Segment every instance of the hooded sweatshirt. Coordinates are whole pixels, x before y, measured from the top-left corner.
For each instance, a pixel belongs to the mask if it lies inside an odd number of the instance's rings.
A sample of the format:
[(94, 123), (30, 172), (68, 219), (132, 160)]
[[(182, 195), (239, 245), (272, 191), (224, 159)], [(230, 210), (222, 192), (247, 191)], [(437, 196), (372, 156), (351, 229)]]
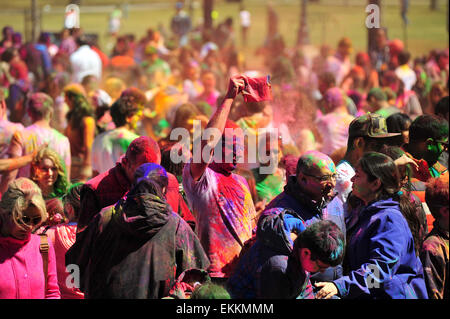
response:
[(151, 299), (158, 299), (167, 296), (177, 277), (185, 270), (191, 268), (205, 269), (210, 265), (207, 257), (198, 239), (188, 224), (172, 211), (170, 207), (165, 201), (152, 194), (138, 194), (133, 196), (129, 196), (126, 201), (120, 201), (114, 206), (111, 219), (94, 244), (91, 256), (91, 261), (88, 271), (88, 284), (86, 294), (87, 298)]
[(346, 263), (348, 267), (347, 275), (334, 281), (342, 298), (388, 299), (428, 299), (424, 279), (423, 268), (421, 262), (415, 253), (413, 238), (407, 222), (400, 211), (398, 202), (389, 199), (369, 203), (360, 213), (358, 220), (354, 226), (348, 230), (348, 238), (346, 254)]

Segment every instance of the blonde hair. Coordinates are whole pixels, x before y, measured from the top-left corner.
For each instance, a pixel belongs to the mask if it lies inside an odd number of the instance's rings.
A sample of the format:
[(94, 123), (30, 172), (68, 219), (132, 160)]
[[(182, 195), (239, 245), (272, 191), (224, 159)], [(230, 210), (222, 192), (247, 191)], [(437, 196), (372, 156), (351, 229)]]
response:
[(41, 217), (41, 223), (45, 221), (48, 217), (45, 203), (39, 186), (31, 180), (27, 178), (21, 177), (10, 183), (8, 189), (2, 196), (0, 203), (0, 217), (2, 234), (9, 234), (11, 229), (4, 229), (9, 225), (8, 220), (20, 227), (19, 221), (23, 216), (24, 211), (31, 205), (35, 206), (39, 210)]
[(30, 178), (36, 182), (36, 168), (39, 164), (42, 161), (46, 158), (50, 159), (53, 162), (57, 169), (58, 176), (53, 186), (53, 192), (54, 196), (59, 197), (65, 195), (68, 189), (69, 185), (67, 178), (67, 176), (65, 164), (58, 153), (52, 149), (47, 147), (42, 149), (33, 160), (31, 164)]

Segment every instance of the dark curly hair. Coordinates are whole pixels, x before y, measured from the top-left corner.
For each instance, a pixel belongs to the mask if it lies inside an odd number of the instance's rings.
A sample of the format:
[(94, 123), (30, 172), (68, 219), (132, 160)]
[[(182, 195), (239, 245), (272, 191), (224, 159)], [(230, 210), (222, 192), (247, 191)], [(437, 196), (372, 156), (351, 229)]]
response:
[(147, 102), (145, 94), (137, 88), (132, 87), (127, 89), (122, 92), (120, 98), (115, 101), (111, 107), (110, 112), (111, 116), (116, 127), (120, 127), (126, 124), (126, 119), (131, 116), (143, 109)]

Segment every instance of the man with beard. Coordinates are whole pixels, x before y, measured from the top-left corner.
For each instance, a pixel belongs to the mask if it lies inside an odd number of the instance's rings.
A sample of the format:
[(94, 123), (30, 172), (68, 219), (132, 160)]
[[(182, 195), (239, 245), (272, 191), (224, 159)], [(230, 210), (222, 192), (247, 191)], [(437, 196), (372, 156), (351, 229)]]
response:
[(183, 173), (183, 186), (189, 203), (197, 222), (196, 231), (200, 240), (211, 263), (208, 272), (213, 280), (217, 282), (225, 281), (230, 275), (245, 242), (252, 237), (253, 230), (256, 225), (256, 213), (248, 185), (244, 177), (232, 173), (236, 167), (238, 148), (242, 148), (242, 141), (238, 136), (229, 134), (229, 129), (235, 129), (239, 128), (235, 123), (227, 120), (233, 100), (244, 87), (244, 81), (242, 77), (238, 76), (230, 79), (227, 93), (221, 105), (212, 116), (206, 128), (215, 130), (219, 134), (215, 140), (207, 145), (207, 141), (202, 140), (201, 149), (201, 154), (207, 153), (204, 146), (208, 146), (216, 152), (220, 150), (216, 145), (222, 145), (221, 158), (216, 153), (213, 160), (202, 157), (197, 161), (195, 149), (195, 141), (192, 161), (185, 165)]
[[(268, 205), (259, 220), (257, 225), (261, 225), (264, 218), (273, 218), (273, 215), (277, 215), (283, 219), (279, 222), (282, 224), (287, 236), (291, 241), (291, 247), (295, 238), (302, 230), (301, 225), (303, 220), (307, 226), (322, 220), (329, 220), (335, 223), (344, 234), (346, 230), (344, 216), (343, 202), (338, 198), (334, 192), (336, 181), (336, 167), (331, 158), (324, 154), (317, 151), (310, 151), (305, 153), (299, 158), (295, 176), (289, 176), (284, 191), (272, 200)], [(331, 281), (342, 276), (342, 265), (326, 269), (323, 273), (316, 273), (311, 278), (312, 283), (319, 281)]]

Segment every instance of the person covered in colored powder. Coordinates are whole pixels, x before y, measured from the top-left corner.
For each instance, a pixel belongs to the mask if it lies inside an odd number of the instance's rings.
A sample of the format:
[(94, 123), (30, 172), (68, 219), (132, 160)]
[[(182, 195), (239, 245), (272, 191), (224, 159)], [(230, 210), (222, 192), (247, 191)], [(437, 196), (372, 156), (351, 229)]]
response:
[(301, 232), (294, 242), (290, 244), (291, 239), (286, 236), (284, 229), (287, 225), (282, 221), (277, 223), (277, 219), (267, 218), (258, 224), (257, 237), (256, 241), (247, 253), (242, 256), (236, 271), (227, 283), (227, 287), (233, 299), (314, 299), (310, 278), (311, 274), (323, 272), (331, 266), (339, 265), (342, 261), (344, 252), (344, 234), (336, 224), (331, 221), (320, 221), (308, 227), (300, 220)]
[[(235, 265), (240, 252), (246, 241), (251, 238), (256, 224), (256, 212), (248, 186), (245, 178), (233, 173), (237, 163), (237, 154), (242, 142), (239, 136), (230, 133), (229, 129), (238, 129), (237, 125), (227, 120), (233, 100), (244, 87), (244, 81), (242, 76), (235, 76), (230, 79), (228, 89), (223, 101), (209, 121), (207, 127), (211, 129), (215, 128), (217, 133), (221, 133), (221, 138), (208, 145), (211, 149), (211, 156), (213, 148), (217, 149), (216, 145), (222, 146), (221, 158), (207, 159), (202, 156), (197, 162), (195, 151), (190, 162), (185, 165), (183, 173), (183, 186), (189, 203), (197, 222), (196, 231), (211, 263), (208, 269), (209, 274), (213, 280), (222, 281), (229, 277)], [(206, 146), (207, 141), (202, 140), (201, 151)]]
[(404, 215), (405, 206), (410, 204), (408, 197), (400, 191), (400, 181), (398, 169), (393, 160), (386, 155), (375, 152), (369, 152), (364, 154), (356, 166), (353, 179), (352, 193), (364, 203), (363, 209), (359, 212), (358, 219), (355, 225), (347, 229), (347, 237), (346, 260), (344, 264), (348, 265), (348, 271), (342, 277), (328, 283), (320, 282), (315, 285), (320, 288), (316, 295), (316, 299), (328, 299), (334, 296), (346, 299), (428, 299), (424, 280), (422, 263), (416, 254), (414, 242), (408, 223)]
[[(50, 126), (50, 122), (53, 114), (53, 99), (45, 93), (38, 92), (32, 94), (28, 102), (27, 110), (33, 124), (22, 130), (16, 131), (11, 139), (10, 145), (7, 153), (10, 158), (16, 158), (31, 153), (40, 146), (45, 144), (56, 151), (60, 156), (67, 170), (67, 178), (70, 179), (71, 157), (71, 146), (68, 138)], [(17, 177), (30, 177), (30, 165), (26, 165), (18, 170), (9, 171), (3, 175), (0, 187), (0, 193), (6, 190), (9, 183)]]
[(58, 285), (54, 246), (48, 241), (47, 265), (44, 264), (44, 258), (40, 250), (41, 240), (39, 236), (31, 233), (47, 219), (47, 213), (43, 197), (39, 188), (34, 182), (27, 178), (22, 177), (15, 180), (9, 185), (8, 190), (3, 194), (0, 203), (0, 299), (60, 299), (60, 291)]
[(168, 296), (170, 290), (178, 276), (186, 270), (191, 268), (206, 269), (210, 264), (198, 238), (187, 223), (176, 213), (172, 209), (165, 199), (165, 195), (169, 182), (167, 173), (162, 166), (152, 163), (146, 163), (138, 168), (130, 191), (114, 205), (104, 209), (91, 223), (97, 224), (100, 231), (98, 236), (92, 244), (91, 259), (82, 276), (82, 287), (87, 299), (107, 298), (128, 299), (158, 299)]
[[(296, 170), (296, 175), (287, 177), (287, 182), (283, 192), (273, 199), (266, 207), (266, 209), (262, 214), (258, 223), (259, 224), (266, 218), (273, 218), (272, 215), (278, 216), (279, 219), (283, 218), (283, 222), (290, 227), (285, 228), (286, 234), (283, 235), (290, 238), (292, 232), (298, 235), (300, 232), (295, 225), (301, 220), (308, 226), (322, 220), (331, 220), (345, 233), (346, 227), (344, 217), (344, 210), (342, 201), (335, 195), (334, 190), (336, 179), (336, 168), (331, 158), (324, 154), (317, 151), (310, 151), (303, 154), (298, 160)], [(342, 266), (338, 264), (336, 266), (328, 269), (322, 273), (314, 274), (311, 279), (314, 284), (317, 280), (324, 281), (330, 281), (339, 278), (342, 274)], [(284, 211), (291, 210), (289, 214)]]

